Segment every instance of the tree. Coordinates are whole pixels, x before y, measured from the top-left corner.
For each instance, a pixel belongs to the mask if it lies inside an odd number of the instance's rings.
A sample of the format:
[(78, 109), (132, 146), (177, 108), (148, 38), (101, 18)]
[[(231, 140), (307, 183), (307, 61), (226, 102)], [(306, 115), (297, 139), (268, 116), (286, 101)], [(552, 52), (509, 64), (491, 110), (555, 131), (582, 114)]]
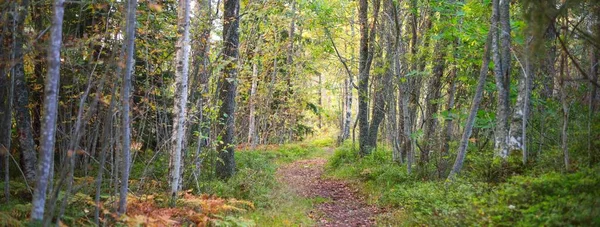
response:
[(201, 170), (201, 166), (202, 158), (200, 157), (203, 149), (209, 145), (210, 131), (210, 121), (209, 114), (205, 112), (208, 106), (208, 98), (204, 94), (208, 93), (209, 85), (209, 80), (211, 73), (209, 68), (210, 46), (210, 36), (213, 18), (212, 17), (211, 0), (203, 0), (198, 2), (197, 7), (198, 15), (199, 20), (196, 27), (200, 28), (200, 32), (196, 32), (197, 35), (194, 39), (193, 51), (194, 55), (192, 63), (194, 67), (192, 76), (194, 83), (192, 83), (191, 96), (192, 101), (196, 103), (196, 112), (190, 114), (197, 117), (196, 127), (198, 131), (196, 150), (194, 160), (195, 168), (193, 173), (195, 177), (197, 187), (199, 188), (199, 184), (198, 180)]
[(452, 182), (459, 173), (463, 165), (466, 156), (467, 148), (479, 106), (481, 102), (483, 96), (483, 92), (488, 71), (490, 60), (490, 49), (494, 34), (493, 27), (490, 27), (490, 31), (488, 32), (488, 36), (486, 40), (481, 67), (479, 74), (476, 91), (472, 101), (468, 117), (466, 121), (464, 129), (459, 145), (456, 159), (452, 169), (448, 176), (447, 180)]
[(48, 72), (45, 83), (45, 92), (44, 107), (40, 148), (40, 160), (38, 166), (36, 185), (34, 196), (32, 202), (31, 220), (35, 222), (40, 222), (44, 217), (44, 209), (46, 198), (46, 194), (51, 168), (52, 158), (54, 151), (58, 103), (59, 86), (60, 78), (60, 53), (62, 42), (62, 30), (64, 11), (64, 0), (55, 0), (53, 6), (53, 11), (50, 41), (47, 58), (48, 66)]
[(519, 79), (517, 101), (514, 108), (509, 134), (510, 134), (509, 143), (509, 151), (520, 150), (522, 153), (522, 160), (523, 164), (527, 164), (528, 154), (526, 148), (527, 137), (526, 132), (528, 121), (530, 105), (530, 99), (533, 82), (533, 73), (535, 70), (532, 63), (533, 59), (533, 49), (531, 44), (534, 37), (528, 34), (525, 47), (526, 52), (524, 55), (522, 62), (522, 68), (523, 70), (522, 75)]
[(177, 197), (177, 193), (181, 190), (182, 185), (183, 165), (183, 156), (182, 151), (184, 148), (184, 140), (186, 121), (188, 90), (189, 59), (190, 51), (190, 0), (180, 0), (178, 7), (178, 24), (177, 28), (178, 40), (176, 46), (176, 55), (175, 96), (175, 103), (173, 113), (175, 117), (173, 125), (172, 141), (170, 165), (170, 177), (171, 195), (173, 203)]
[(492, 29), (494, 32), (492, 40), (492, 53), (494, 64), (494, 73), (496, 81), (497, 93), (496, 130), (495, 128), (495, 141), (494, 139), (496, 157), (504, 159), (508, 157), (509, 150), (508, 146), (509, 132), (508, 116), (510, 112), (509, 101), (510, 70), (511, 64), (510, 45), (511, 41), (510, 32), (511, 34), (510, 23), (510, 1), (504, 0), (493, 0), (492, 17)]
[[(11, 63), (12, 61), (10, 54), (11, 44), (10, 33), (8, 26), (0, 26), (0, 166), (3, 166), (0, 170), (3, 174), (5, 200), (8, 202), (10, 194), (9, 191), (9, 154), (11, 147), (12, 122), (13, 84), (14, 76), (9, 76), (10, 61)], [(0, 20), (0, 24), (9, 25), (8, 15), (10, 6), (1, 6), (0, 11), (1, 15)]]
[(31, 116), (28, 108), (29, 96), (25, 75), (24, 60), (24, 52), (23, 48), (25, 39), (24, 30), (25, 24), (25, 20), (28, 14), (28, 8), (30, 7), (29, 0), (21, 0), (17, 6), (15, 1), (15, 3), (12, 21), (14, 21), (13, 27), (14, 32), (12, 52), (15, 63), (11, 71), (11, 76), (14, 77), (14, 107), (18, 138), (20, 150), (20, 164), (24, 175), (28, 182), (33, 183), (36, 178), (36, 168), (37, 158), (31, 125)]
[(217, 176), (223, 179), (233, 176), (235, 169), (234, 140), (234, 126), (236, 86), (238, 53), (239, 35), (239, 0), (224, 0), (223, 25), (223, 58), (226, 63), (219, 81), (219, 98), (222, 103), (219, 109), (219, 121), (217, 131), (221, 140), (217, 147), (218, 155), (221, 160), (217, 162), (216, 167)]
[(118, 214), (125, 214), (127, 207), (127, 200), (129, 175), (131, 160), (130, 154), (131, 146), (131, 128), (130, 116), (131, 112), (130, 108), (130, 104), (132, 85), (132, 76), (134, 68), (135, 28), (136, 30), (136, 16), (137, 0), (127, 0), (127, 8), (126, 29), (124, 54), (125, 56), (125, 65), (122, 82), (122, 114), (122, 150), (123, 158), (122, 163), (120, 196), (119, 203)]
[(371, 65), (373, 58), (375, 37), (376, 35), (375, 24), (376, 26), (379, 10), (379, 6), (380, 0), (373, 0), (373, 21), (369, 28), (368, 21), (368, 0), (359, 0), (359, 23), (360, 29), (359, 66), (358, 95), (359, 103), (358, 116), (360, 154), (363, 156), (370, 154), (371, 150), (375, 144), (371, 139), (370, 133), (378, 133), (377, 131), (371, 132), (369, 131), (370, 127), (368, 114), (369, 110), (369, 82)]

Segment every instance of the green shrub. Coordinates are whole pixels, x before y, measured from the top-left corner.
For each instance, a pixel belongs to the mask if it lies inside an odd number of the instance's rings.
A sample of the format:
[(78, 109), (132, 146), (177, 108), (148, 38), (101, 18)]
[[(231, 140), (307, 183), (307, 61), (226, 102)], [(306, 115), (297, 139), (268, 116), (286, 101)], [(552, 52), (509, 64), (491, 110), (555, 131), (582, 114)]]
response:
[(276, 164), (273, 162), (274, 156), (271, 152), (251, 151), (246, 151), (242, 152), (238, 152), (236, 156), (237, 166), (236, 174), (231, 178), (225, 181), (213, 179), (209, 181), (203, 182), (203, 193), (214, 194), (218, 195), (219, 197), (232, 198), (251, 201), (259, 208), (268, 207), (272, 205), (268, 196), (270, 192), (277, 184), (275, 177)]

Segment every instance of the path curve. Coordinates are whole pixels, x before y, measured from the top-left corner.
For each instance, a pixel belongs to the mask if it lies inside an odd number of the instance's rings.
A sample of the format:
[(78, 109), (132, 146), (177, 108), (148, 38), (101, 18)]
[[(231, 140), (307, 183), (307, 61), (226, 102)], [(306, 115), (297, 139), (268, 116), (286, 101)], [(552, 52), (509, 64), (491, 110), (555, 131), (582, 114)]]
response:
[(357, 190), (350, 187), (348, 183), (343, 181), (323, 178), (323, 171), (327, 160), (322, 158), (317, 158), (313, 159), (301, 160), (281, 166), (278, 170), (278, 174), (279, 181), (289, 186), (294, 191), (303, 197), (312, 198), (323, 198), (326, 202), (318, 203), (308, 215), (320, 226), (375, 226), (374, 216), (381, 211), (377, 207), (367, 204), (364, 199), (358, 194)]

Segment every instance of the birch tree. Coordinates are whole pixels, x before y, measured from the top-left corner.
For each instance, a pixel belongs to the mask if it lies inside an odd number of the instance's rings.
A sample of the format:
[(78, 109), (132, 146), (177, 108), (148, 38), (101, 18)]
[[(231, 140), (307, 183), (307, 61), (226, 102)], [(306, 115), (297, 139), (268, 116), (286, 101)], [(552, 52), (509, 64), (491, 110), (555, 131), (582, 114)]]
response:
[(176, 46), (176, 57), (175, 62), (176, 66), (175, 79), (175, 103), (173, 113), (175, 117), (173, 125), (172, 139), (171, 156), (169, 169), (170, 169), (170, 191), (173, 203), (177, 197), (177, 193), (182, 189), (183, 158), (182, 151), (184, 148), (184, 140), (186, 120), (188, 93), (189, 56), (190, 54), (190, 0), (179, 0), (178, 10), (178, 23), (177, 28), (178, 40)]
[(64, 11), (64, 0), (55, 0), (53, 6), (53, 12), (50, 39), (50, 44), (48, 50), (47, 60), (48, 64), (48, 71), (45, 83), (44, 93), (45, 93), (42, 124), (42, 131), (40, 140), (40, 160), (38, 166), (36, 186), (32, 204), (31, 220), (38, 223), (44, 219), (44, 209), (51, 168), (52, 159), (54, 152), (58, 103), (59, 86), (60, 78), (60, 53), (62, 42), (62, 31)]

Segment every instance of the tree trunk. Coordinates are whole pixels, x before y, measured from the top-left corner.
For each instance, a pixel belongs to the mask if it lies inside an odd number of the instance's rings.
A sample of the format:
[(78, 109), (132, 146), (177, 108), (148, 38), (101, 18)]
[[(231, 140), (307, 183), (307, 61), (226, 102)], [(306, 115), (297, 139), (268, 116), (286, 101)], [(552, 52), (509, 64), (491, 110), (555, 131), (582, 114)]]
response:
[(401, 94), (402, 103), (401, 103), (403, 122), (403, 130), (404, 142), (403, 146), (406, 153), (406, 157), (407, 171), (410, 174), (412, 171), (412, 165), (414, 162), (414, 140), (411, 136), (412, 122), (411, 115), (409, 109), (409, 103), (410, 95), (408, 91), (409, 87), (408, 83), (404, 83), (402, 87), (403, 94)]
[[(588, 108), (589, 110), (587, 128), (588, 126), (588, 164), (591, 168), (596, 162), (596, 157), (594, 153), (593, 140), (596, 134), (592, 129), (593, 120), (595, 116), (595, 110), (597, 103), (596, 97), (597, 95), (597, 86), (591, 85), (589, 101)], [(600, 61), (600, 54), (598, 49), (592, 48), (590, 50), (590, 73), (589, 77), (594, 81), (598, 82), (598, 72)], [(595, 21), (592, 21), (590, 25), (590, 30), (591, 34), (595, 34), (597, 38), (600, 37), (600, 9), (597, 8), (595, 12)]]
[(425, 117), (423, 115), (424, 125), (424, 129), (423, 148), (420, 159), (422, 164), (429, 162), (429, 154), (433, 148), (433, 142), (438, 140), (433, 139), (438, 123), (434, 115), (438, 112), (439, 101), (441, 94), (441, 80), (444, 74), (445, 60), (445, 54), (443, 49), (444, 43), (441, 39), (434, 47), (436, 57), (435, 64), (433, 68), (433, 74), (429, 81), (427, 88), (428, 90), (425, 103), (426, 103)]
[(508, 146), (510, 151), (518, 150), (522, 152), (522, 158), (523, 164), (526, 164), (528, 156), (526, 148), (526, 129), (530, 103), (531, 90), (533, 79), (533, 70), (531, 53), (533, 53), (533, 49), (531, 48), (531, 44), (533, 38), (530, 34), (527, 39), (525, 48), (526, 52), (523, 61), (523, 75), (519, 78), (518, 93), (517, 101), (515, 105), (509, 133), (510, 137)]
[(178, 24), (177, 26), (178, 40), (176, 44), (176, 57), (175, 62), (176, 66), (175, 79), (175, 91), (173, 115), (174, 115), (171, 146), (170, 165), (170, 191), (173, 206), (177, 198), (177, 193), (182, 189), (183, 161), (183, 151), (185, 148), (184, 139), (185, 133), (188, 93), (189, 60), (190, 50), (190, 0), (179, 0), (178, 5)]
[(224, 0), (223, 25), (223, 54), (224, 60), (228, 61), (222, 72), (223, 74), (219, 81), (220, 85), (219, 98), (222, 102), (218, 115), (220, 121), (217, 125), (217, 130), (222, 140), (217, 147), (218, 156), (221, 160), (216, 163), (216, 173), (219, 178), (224, 179), (231, 177), (235, 171), (234, 138), (234, 120), (236, 88), (238, 70), (237, 70), (239, 35), (239, 0)]
[(127, 7), (126, 31), (125, 50), (125, 68), (123, 76), (122, 99), (122, 141), (122, 156), (121, 183), (118, 213), (120, 215), (126, 213), (127, 200), (128, 184), (131, 160), (130, 160), (131, 127), (130, 116), (131, 112), (130, 108), (130, 104), (132, 89), (132, 76), (134, 69), (134, 51), (136, 20), (136, 16), (137, 0), (127, 0)]
[(15, 29), (13, 37), (13, 54), (15, 63), (12, 69), (11, 77), (12, 75), (15, 81), (14, 88), (14, 99), (15, 117), (17, 128), (17, 133), (20, 150), (20, 161), (21, 169), (27, 181), (33, 185), (36, 178), (36, 173), (37, 153), (35, 149), (35, 145), (33, 136), (30, 111), (28, 107), (29, 103), (29, 95), (25, 75), (23, 46), (25, 38), (24, 31), (24, 26), (25, 20), (28, 14), (29, 0), (22, 0), (18, 6), (15, 6), (14, 19), (15, 23), (12, 27)]
[(459, 144), (457, 155), (455, 162), (451, 171), (447, 179), (449, 181), (453, 181), (454, 179), (459, 173), (463, 165), (466, 156), (467, 148), (472, 131), (475, 120), (483, 94), (487, 74), (490, 61), (490, 49), (494, 34), (493, 24), (492, 22), (492, 27), (490, 27), (485, 45), (482, 63), (477, 86), (476, 90), (471, 106), (470, 110), (469, 115), (466, 122), (462, 137)]
[[(195, 83), (192, 90), (192, 99), (196, 99), (196, 113), (192, 114), (198, 117), (197, 126), (198, 134), (194, 162), (195, 166), (193, 174), (194, 174), (198, 189), (199, 189), (198, 179), (200, 175), (201, 171), (202, 160), (201, 155), (203, 148), (207, 147), (209, 143), (210, 133), (210, 119), (204, 111), (209, 102), (206, 94), (209, 92), (209, 87), (208, 83), (210, 75), (209, 69), (210, 36), (212, 21), (212, 17), (211, 0), (200, 0), (198, 3), (198, 9), (200, 21), (199, 26), (202, 30), (198, 37), (194, 39), (196, 44), (193, 48), (194, 56), (193, 60), (194, 70), (193, 74)], [(200, 89), (194, 89), (198, 87)]]
[(504, 0), (493, 0), (492, 21), (492, 29), (494, 33), (492, 40), (492, 53), (494, 64), (494, 72), (496, 81), (497, 93), (496, 130), (495, 128), (495, 156), (505, 160), (508, 156), (508, 146), (509, 126), (508, 122), (509, 108), (509, 86), (510, 64), (510, 42), (509, 7), (510, 1)]
[[(546, 100), (550, 100), (554, 97), (553, 92), (554, 93), (553, 81), (556, 77), (557, 79), (555, 66), (556, 60), (556, 45), (555, 20), (552, 20), (549, 27), (546, 30), (544, 36), (544, 56), (540, 68), (542, 75), (546, 75), (542, 79), (543, 89), (541, 93), (541, 97), (545, 97)], [(540, 135), (539, 140), (538, 153), (537, 151), (536, 158), (541, 154), (545, 144), (545, 137)], [(540, 134), (542, 135), (546, 133), (545, 129), (546, 124), (545, 120), (540, 120)], [(542, 118), (544, 119), (546, 115), (545, 112), (545, 105), (539, 105), (539, 112), (542, 113)], [(554, 0), (549, 0), (550, 4), (554, 4)]]
[[(2, 167), (0, 170), (3, 174), (5, 202), (8, 202), (10, 197), (9, 176), (9, 153), (11, 149), (12, 131), (11, 132), (12, 122), (12, 118), (13, 84), (14, 77), (9, 75), (10, 62), (12, 62), (11, 55), (11, 40), (8, 36), (12, 33), (9, 30), (8, 26), (0, 26), (0, 166)], [(8, 17), (4, 17), (9, 13), (9, 6), (3, 6), (0, 9), (0, 20), (1, 18), (0, 24), (9, 25)]]
[(248, 137), (247, 141), (251, 146), (253, 150), (256, 146), (257, 142), (255, 121), (256, 121), (255, 105), (256, 101), (256, 93), (258, 81), (258, 68), (257, 59), (253, 59), (252, 68), (251, 88), (250, 92), (249, 103), (249, 126)]
[(108, 110), (105, 115), (104, 123), (102, 131), (102, 143), (100, 157), (100, 161), (97, 175), (95, 185), (96, 192), (94, 202), (95, 200), (96, 208), (94, 214), (94, 221), (97, 226), (99, 226), (100, 220), (100, 213), (101, 205), (100, 201), (102, 181), (103, 179), (103, 174), (105, 171), (106, 156), (110, 146), (113, 142), (113, 117), (113, 111), (116, 101), (115, 96), (116, 90), (116, 86), (113, 85), (111, 93), (111, 99)]
[(320, 130), (323, 126), (322, 119), (322, 115), (321, 110), (323, 107), (323, 97), (322, 86), (323, 88), (322, 79), (322, 75), (323, 74), (319, 73), (318, 78), (318, 94), (319, 98), (318, 100), (319, 104), (318, 119), (318, 127)]
[(352, 104), (353, 100), (352, 93), (353, 88), (352, 86), (353, 80), (353, 76), (349, 74), (349, 78), (348, 78), (344, 80), (344, 84), (345, 96), (344, 95), (345, 103), (344, 101), (345, 106), (344, 109), (345, 111), (343, 120), (342, 131), (340, 138), (341, 139), (337, 142), (340, 144), (344, 141), (349, 138), (350, 134), (350, 128), (352, 117)]
[(375, 27), (378, 15), (379, 7), (379, 0), (373, 1), (373, 22), (370, 29), (368, 27), (368, 21), (367, 17), (368, 13), (368, 0), (359, 0), (359, 14), (360, 36), (359, 59), (359, 79), (358, 83), (359, 105), (358, 115), (359, 137), (359, 153), (363, 156), (370, 154), (372, 148), (369, 144), (370, 133), (369, 130), (369, 119), (368, 115), (369, 107), (369, 81), (371, 64), (373, 57), (373, 43), (375, 39)]
[(44, 115), (42, 123), (42, 129), (40, 147), (40, 161), (38, 167), (36, 188), (32, 202), (31, 220), (34, 222), (40, 222), (44, 217), (44, 208), (46, 197), (46, 193), (51, 169), (52, 157), (54, 150), (58, 103), (59, 86), (60, 76), (60, 53), (62, 37), (62, 28), (64, 12), (64, 0), (54, 0), (53, 13), (49, 47), (47, 59), (48, 65), (48, 72), (45, 83)]
[[(567, 46), (560, 42), (563, 46), (563, 50), (560, 57), (560, 78), (558, 78), (560, 100), (562, 108), (562, 118), (561, 141), (561, 147), (563, 154), (563, 159), (566, 172), (570, 171), (570, 160), (568, 146), (568, 131), (569, 109), (569, 105), (567, 101), (566, 85), (565, 82), (570, 76), (569, 73), (569, 65), (567, 57)], [(562, 29), (563, 39), (567, 37), (568, 33), (568, 10), (567, 15), (563, 18), (564, 22)], [(557, 38), (561, 39), (560, 37)]]

